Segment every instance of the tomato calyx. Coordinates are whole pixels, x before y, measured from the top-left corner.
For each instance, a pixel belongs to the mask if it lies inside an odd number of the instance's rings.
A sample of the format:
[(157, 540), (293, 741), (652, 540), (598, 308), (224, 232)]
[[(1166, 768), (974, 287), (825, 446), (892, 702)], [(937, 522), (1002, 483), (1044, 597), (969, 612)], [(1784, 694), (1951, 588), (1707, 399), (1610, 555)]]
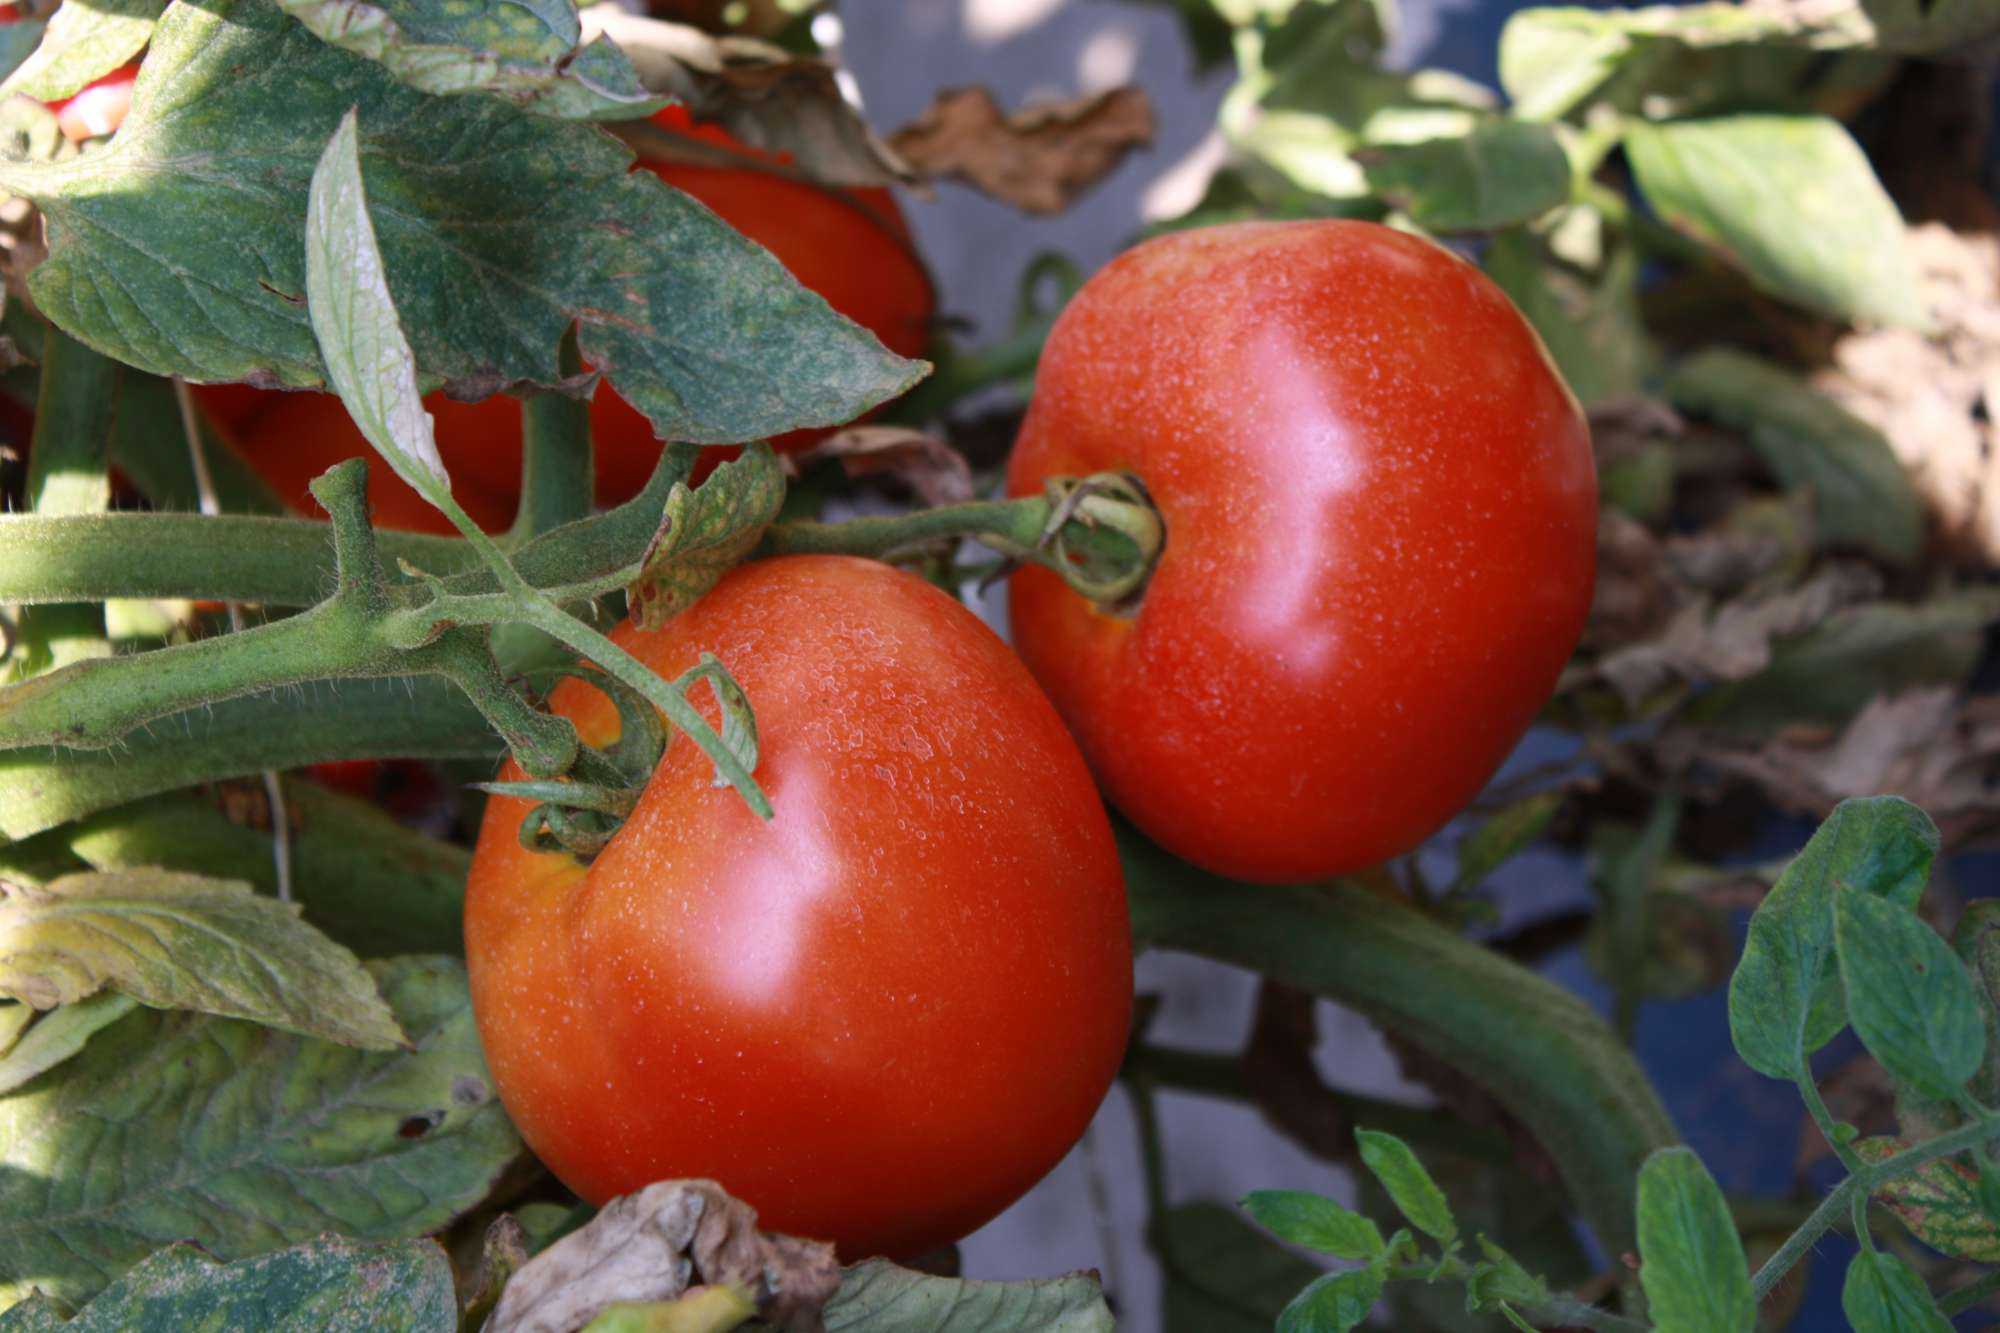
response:
[(1054, 477), (1044, 485), (1052, 509), (1035, 546), (1035, 560), (1058, 572), (1071, 588), (1108, 614), (1128, 615), (1135, 611), (1166, 543), (1165, 522), (1140, 479), (1131, 473), (1103, 472), (1082, 478)]
[(478, 790), (537, 802), (520, 824), (519, 841), (529, 851), (565, 853), (587, 863), (606, 847), (629, 815), (665, 751), (669, 734), (656, 708), (634, 688), (596, 668), (581, 664), (551, 670), (549, 676), (579, 678), (603, 692), (614, 704), (621, 722), (618, 737), (606, 746), (580, 745), (577, 760), (567, 776), (475, 784)]

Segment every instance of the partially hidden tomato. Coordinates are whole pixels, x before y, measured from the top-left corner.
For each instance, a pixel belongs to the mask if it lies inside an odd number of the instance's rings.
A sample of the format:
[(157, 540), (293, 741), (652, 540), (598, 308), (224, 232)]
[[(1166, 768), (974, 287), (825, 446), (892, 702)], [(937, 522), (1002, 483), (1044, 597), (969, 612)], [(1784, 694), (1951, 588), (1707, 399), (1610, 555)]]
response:
[(78, 142), (111, 134), (122, 122), (130, 106), (141, 61), (135, 58), (120, 68), (95, 80), (71, 96), (49, 104), (49, 109), (56, 114), (59, 131), (70, 141)]
[(1011, 580), (1013, 641), (1072, 728), (1111, 802), (1169, 850), (1222, 874), (1264, 882), (1302, 881), (1358, 869), (1413, 848), (1463, 807), (1493, 773), (1548, 697), (1581, 631), (1594, 583), (1596, 482), (1587, 424), (1534, 332), (1498, 288), (1474, 267), (1430, 242), (1366, 222), (1233, 224), (1172, 234), (1135, 247), (1088, 281), (1062, 314), (1046, 345), (1008, 475), (1013, 494), (1039, 493), (1045, 478), (1123, 468), (1143, 480), (1165, 520), (1165, 550), (1134, 612), (1109, 615), (1070, 593), (1053, 574), (1029, 567)]
[[(1073, 740), (1019, 660), (959, 603), (912, 575), (854, 557), (802, 556), (747, 563), (659, 631), (613, 636), (655, 670), (671, 677), (712, 651), (740, 680), (756, 710), (762, 756), (756, 774), (776, 813), (761, 822), (686, 738), (675, 738), (629, 819), (593, 863), (523, 849), (517, 837), (528, 803), (494, 797), (471, 866), (465, 920), (474, 1014), (500, 1096), (530, 1146), (567, 1185), (594, 1203), (665, 1177), (711, 1177), (756, 1207), (770, 1229), (833, 1240), (844, 1257), (915, 1255), (969, 1233), (1027, 1190), (1079, 1138), (1115, 1074), (1127, 1035), (1133, 974), (1122, 877), (1104, 810)], [(613, 705), (584, 684), (566, 681), (550, 701), (593, 744), (617, 735)]]
[[(642, 157), (638, 164), (708, 206), (733, 227), (772, 252), (795, 278), (900, 355), (918, 357), (926, 347), (934, 306), (931, 284), (894, 197), (886, 188), (832, 190), (758, 168), (783, 166), (786, 159), (750, 150), (716, 127), (696, 125), (676, 106), (654, 116), (655, 124), (689, 143), (727, 149), (747, 162), (739, 168), (696, 165)], [(304, 484), (337, 461), (371, 453), (336, 398), (323, 394), (248, 391), (232, 386), (203, 386), (195, 391), (242, 455), (298, 510), (316, 512)], [(521, 458), (519, 403), (506, 396), (465, 404), (434, 393), (425, 402), (434, 417), (437, 445), (461, 501), (480, 525), (495, 530), (510, 522), (518, 496)], [(614, 504), (639, 492), (662, 449), (648, 420), (607, 385), (599, 386), (591, 411), (599, 503)], [(447, 533), (450, 525), (386, 468), (370, 459), (370, 493), (380, 526)], [(801, 430), (773, 441), (780, 452), (802, 450), (826, 437), (828, 430)]]

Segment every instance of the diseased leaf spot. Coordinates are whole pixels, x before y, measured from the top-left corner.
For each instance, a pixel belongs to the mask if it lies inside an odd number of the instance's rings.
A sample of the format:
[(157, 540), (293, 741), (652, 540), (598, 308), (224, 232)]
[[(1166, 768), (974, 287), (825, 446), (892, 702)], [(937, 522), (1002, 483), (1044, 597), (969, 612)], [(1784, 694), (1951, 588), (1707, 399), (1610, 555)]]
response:
[(491, 1093), (486, 1083), (479, 1079), (469, 1075), (461, 1075), (453, 1080), (450, 1096), (454, 1104), (463, 1107), (475, 1107), (483, 1104), (490, 1099)]
[(441, 1108), (410, 1116), (403, 1120), (396, 1131), (399, 1137), (405, 1139), (417, 1139), (423, 1137), (445, 1120), (445, 1113)]

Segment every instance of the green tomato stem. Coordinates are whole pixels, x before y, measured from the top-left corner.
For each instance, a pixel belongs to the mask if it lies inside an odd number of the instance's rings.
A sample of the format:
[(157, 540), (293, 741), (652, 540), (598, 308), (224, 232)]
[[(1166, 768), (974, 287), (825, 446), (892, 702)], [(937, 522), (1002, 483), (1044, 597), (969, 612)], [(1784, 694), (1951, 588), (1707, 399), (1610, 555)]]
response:
[[(110, 503), (109, 454), (121, 365), (51, 327), (43, 340), (36, 418), (31, 442), (25, 497), (30, 510), (51, 518), (103, 513)], [(42, 606), (23, 614), (19, 628), (20, 654), (16, 667), (33, 672), (104, 657), (109, 653), (102, 605), (87, 599), (70, 599), (66, 604)]]
[[(521, 407), (523, 448), (521, 497), (510, 536), (517, 543), (588, 516), (592, 512), (594, 472), (588, 401), (550, 390), (527, 397)], [(564, 337), (560, 355), (560, 370), (565, 377), (579, 374), (582, 367), (573, 334)]]
[(1302, 888), (1239, 885), (1188, 866), (1120, 822), (1118, 833), (1137, 941), (1234, 962), (1354, 1008), (1474, 1078), (1530, 1129), (1554, 1158), (1569, 1189), (1607, 1250), (1615, 1254), (1634, 1249), (1637, 1173), (1651, 1151), (1677, 1142), (1677, 1135), (1647, 1076), (1609, 1027), (1580, 999), (1536, 974), (1444, 928), (1413, 910), (1348, 884)]

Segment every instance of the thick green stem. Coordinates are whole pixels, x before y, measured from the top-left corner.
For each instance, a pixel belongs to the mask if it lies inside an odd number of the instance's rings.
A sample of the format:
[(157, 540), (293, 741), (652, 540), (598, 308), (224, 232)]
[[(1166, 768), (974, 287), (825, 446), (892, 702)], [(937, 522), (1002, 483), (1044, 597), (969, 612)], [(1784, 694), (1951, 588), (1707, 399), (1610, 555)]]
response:
[[(21, 604), (119, 597), (154, 598), (204, 598), (291, 607), (315, 605), (331, 591), (335, 570), (329, 525), (323, 521), (257, 516), (121, 512), (63, 517), (24, 515), (0, 517), (0, 601)], [(473, 567), (477, 557), (456, 538), (385, 531), (377, 534), (378, 547), (389, 562), (405, 560), (430, 572), (447, 575)]]
[[(109, 452), (121, 366), (52, 327), (43, 340), (41, 374), (26, 484), (26, 503), (35, 513), (53, 518), (103, 513), (110, 503)], [(84, 598), (37, 608), (22, 616), (20, 634), (24, 668), (33, 672), (100, 657), (109, 653), (102, 605)]]
[[(550, 391), (529, 396), (522, 404), (523, 463), (521, 496), (511, 535), (518, 542), (588, 516), (592, 510), (594, 473), (588, 400)], [(582, 369), (574, 337), (565, 337), (561, 350), (561, 372), (566, 376), (577, 375)]]
[(1621, 1253), (1635, 1247), (1636, 1179), (1646, 1156), (1678, 1138), (1645, 1073), (1604, 1022), (1576, 996), (1407, 908), (1352, 886), (1284, 888), (1236, 884), (1187, 866), (1121, 823), (1118, 831), (1137, 941), (1235, 963), (1353, 1007), (1478, 1081), (1534, 1134), (1554, 1159), (1579, 1207), (1608, 1252)]
[(764, 556), (803, 554), (846, 554), (882, 559), (940, 540), (996, 538), (1013, 546), (1030, 547), (1038, 540), (1053, 510), (1051, 502), (1039, 496), (1020, 500), (965, 503), (886, 516), (857, 518), (835, 523), (800, 520), (773, 525), (766, 532), (758, 554)]

